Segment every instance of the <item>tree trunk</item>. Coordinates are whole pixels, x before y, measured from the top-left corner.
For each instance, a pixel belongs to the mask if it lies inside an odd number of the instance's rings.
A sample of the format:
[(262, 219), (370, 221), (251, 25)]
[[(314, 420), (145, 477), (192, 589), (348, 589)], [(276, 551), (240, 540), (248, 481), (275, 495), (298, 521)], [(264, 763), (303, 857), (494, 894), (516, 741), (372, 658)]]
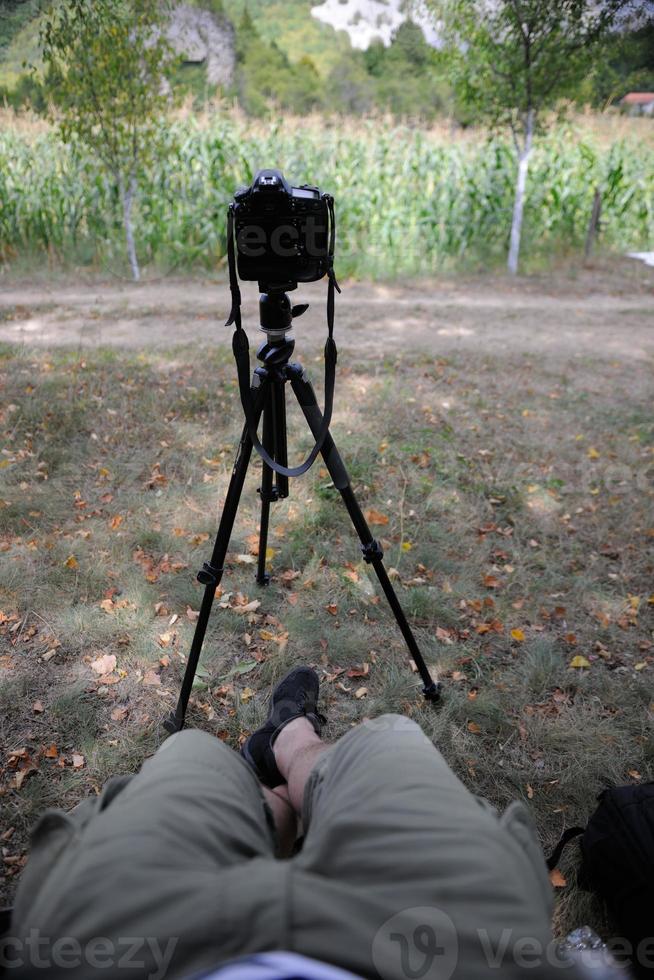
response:
[(524, 143), (518, 157), (518, 169), (515, 192), (509, 254), (507, 266), (510, 275), (516, 275), (518, 271), (518, 265), (523, 217), (524, 199), (530, 154), (532, 149), (534, 122), (534, 110), (529, 110), (527, 117)]
[(133, 227), (131, 217), (133, 202), (136, 194), (137, 184), (136, 177), (131, 173), (127, 188), (126, 188), (121, 176), (120, 183), (120, 190), (123, 207), (124, 226), (128, 257), (134, 281), (137, 282), (140, 280), (140, 272), (134, 239)]

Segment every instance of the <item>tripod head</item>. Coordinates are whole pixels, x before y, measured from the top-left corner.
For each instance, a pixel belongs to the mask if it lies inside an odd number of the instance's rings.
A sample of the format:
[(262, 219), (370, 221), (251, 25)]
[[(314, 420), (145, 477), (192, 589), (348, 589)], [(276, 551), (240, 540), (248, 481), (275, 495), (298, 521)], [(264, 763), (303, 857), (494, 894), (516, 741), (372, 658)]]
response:
[(259, 299), (260, 321), (260, 328), (267, 336), (266, 342), (258, 349), (257, 354), (258, 359), (269, 365), (273, 364), (277, 365), (287, 363), (294, 349), (295, 341), (290, 330), (292, 326), (292, 320), (306, 312), (309, 304), (298, 304), (292, 307), (288, 294), (284, 291), (271, 288), (268, 292), (262, 292)]

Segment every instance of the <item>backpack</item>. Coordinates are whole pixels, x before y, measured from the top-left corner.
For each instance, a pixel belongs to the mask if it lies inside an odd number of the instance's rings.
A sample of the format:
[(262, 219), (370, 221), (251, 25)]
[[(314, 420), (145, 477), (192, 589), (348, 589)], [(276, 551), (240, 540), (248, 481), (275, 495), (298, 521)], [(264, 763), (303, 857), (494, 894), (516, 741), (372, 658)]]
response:
[(595, 892), (604, 899), (620, 931), (621, 938), (627, 940), (633, 950), (632, 961), (637, 977), (654, 977), (654, 781), (640, 785), (620, 786), (604, 790), (598, 797), (599, 804), (585, 828), (575, 826), (565, 832), (547, 863), (549, 870), (555, 868), (565, 845), (572, 838), (581, 835), (581, 851), (582, 859), (579, 877), (579, 886)]

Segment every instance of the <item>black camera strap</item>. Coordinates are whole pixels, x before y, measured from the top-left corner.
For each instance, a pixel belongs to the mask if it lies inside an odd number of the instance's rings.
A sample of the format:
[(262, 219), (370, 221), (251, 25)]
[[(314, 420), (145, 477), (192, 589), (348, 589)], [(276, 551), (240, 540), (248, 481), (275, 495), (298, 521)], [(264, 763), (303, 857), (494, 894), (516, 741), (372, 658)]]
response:
[(286, 477), (298, 477), (308, 471), (320, 452), (328, 433), (333, 410), (337, 356), (337, 348), (333, 337), (335, 302), (335, 291), (341, 292), (333, 268), (335, 245), (335, 221), (333, 196), (325, 194), (323, 198), (327, 206), (329, 216), (327, 314), (328, 337), (324, 349), (325, 373), (324, 377), (325, 409), (315, 445), (304, 462), (293, 468), (285, 467), (275, 461), (262, 445), (258, 437), (250, 386), (250, 370), (249, 341), (242, 326), (241, 309), (241, 295), (237, 277), (233, 204), (228, 209), (227, 243), (229, 276), (232, 305), (226, 326), (235, 325), (232, 347), (237, 369), (240, 397), (250, 438), (255, 449), (266, 464), (275, 472)]

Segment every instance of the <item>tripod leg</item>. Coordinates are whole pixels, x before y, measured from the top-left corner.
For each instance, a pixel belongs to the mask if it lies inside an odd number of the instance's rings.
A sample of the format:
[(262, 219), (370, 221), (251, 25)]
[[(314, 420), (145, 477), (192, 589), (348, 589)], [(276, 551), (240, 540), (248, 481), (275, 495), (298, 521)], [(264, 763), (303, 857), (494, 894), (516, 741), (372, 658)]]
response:
[[(215, 594), (222, 577), (224, 563), (253, 447), (246, 424), (242, 433), (210, 562), (205, 562), (197, 577), (205, 588), (178, 702), (175, 710), (164, 723), (165, 730), (172, 734), (182, 729), (196, 671)], [(258, 423), (267, 393), (267, 382), (255, 375), (258, 381), (258, 388), (253, 385), (254, 415)]]
[[(436, 701), (440, 698), (440, 685), (432, 679), (383, 563), (383, 551), (380, 545), (374, 538), (352, 490), (346, 469), (329, 432), (320, 451), (335, 486), (339, 491), (360, 540), (364, 560), (373, 567), (423, 682), (423, 694), (427, 700)], [(321, 426), (322, 417), (313, 388), (300, 365), (291, 363), (286, 371), (294, 392), (312, 433), (317, 436)]]
[[(266, 570), (266, 555), (269, 524), (270, 504), (277, 499), (276, 488), (273, 488), (273, 472), (267, 464), (263, 461), (262, 481), (258, 491), (261, 498), (261, 512), (257, 572), (256, 582), (261, 586), (269, 584), (270, 577)], [(263, 415), (262, 446), (274, 457), (273, 417), (272, 412), (272, 392), (269, 386), (266, 394)]]
[[(264, 409), (262, 444), (275, 460), (283, 466), (287, 466), (287, 447), (285, 393), (285, 381), (273, 377), (269, 387)], [(266, 558), (269, 524), (270, 504), (288, 496), (288, 477), (276, 473), (274, 487), (272, 470), (263, 462), (262, 484), (259, 490), (262, 503), (258, 558), (257, 581), (258, 585), (268, 585), (270, 576), (266, 569)]]

